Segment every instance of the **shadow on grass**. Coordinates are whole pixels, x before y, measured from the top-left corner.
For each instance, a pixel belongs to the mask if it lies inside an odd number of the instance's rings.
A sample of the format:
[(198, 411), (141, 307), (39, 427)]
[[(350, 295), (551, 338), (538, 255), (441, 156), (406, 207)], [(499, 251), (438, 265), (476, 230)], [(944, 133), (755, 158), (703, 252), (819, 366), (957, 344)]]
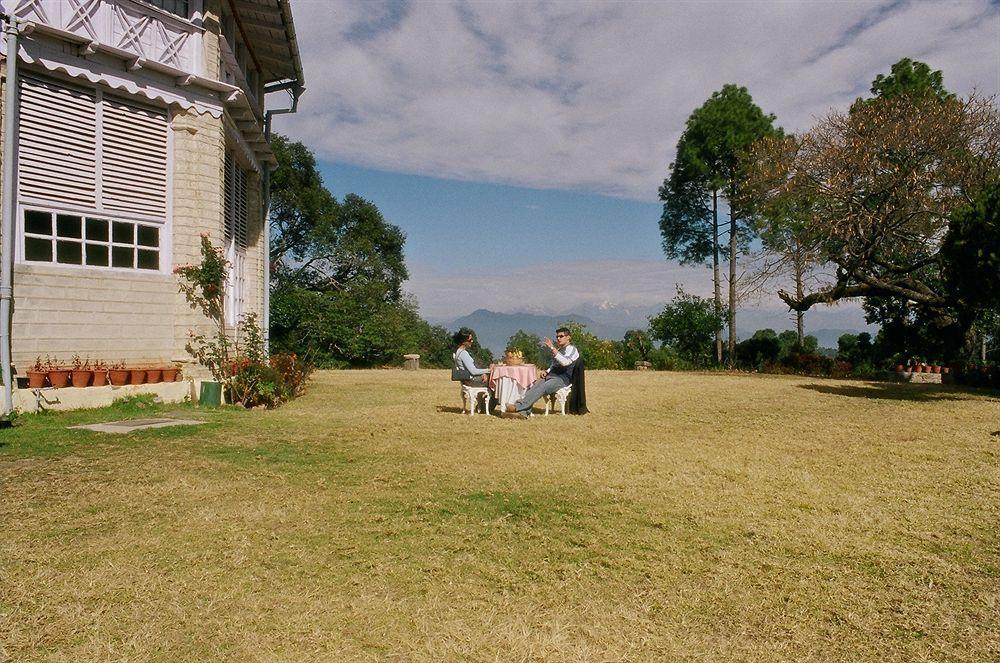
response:
[(870, 399), (922, 402), (954, 401), (965, 400), (965, 396), (971, 395), (978, 392), (968, 392), (951, 387), (942, 387), (935, 385), (922, 385), (879, 383), (869, 383), (864, 386), (850, 385), (810, 384), (797, 385), (798, 388), (810, 390), (825, 394)]
[[(438, 405), (435, 410), (439, 413), (445, 413), (458, 414), (468, 416), (468, 413), (463, 408), (455, 406), (448, 406)], [(484, 415), (485, 416), (493, 416), (494, 414), (492, 411), (487, 414), (482, 411), (482, 406), (477, 404), (476, 416)]]

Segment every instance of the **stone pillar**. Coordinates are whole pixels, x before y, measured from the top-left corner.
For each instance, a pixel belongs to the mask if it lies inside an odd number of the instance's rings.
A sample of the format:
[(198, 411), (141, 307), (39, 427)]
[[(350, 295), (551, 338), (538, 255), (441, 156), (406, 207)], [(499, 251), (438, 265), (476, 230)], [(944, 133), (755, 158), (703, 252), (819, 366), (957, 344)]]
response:
[(419, 364), (420, 354), (404, 354), (404, 370), (419, 370)]
[(651, 369), (651, 362), (645, 361), (636, 361), (635, 364), (635, 370), (639, 371), (643, 371)]

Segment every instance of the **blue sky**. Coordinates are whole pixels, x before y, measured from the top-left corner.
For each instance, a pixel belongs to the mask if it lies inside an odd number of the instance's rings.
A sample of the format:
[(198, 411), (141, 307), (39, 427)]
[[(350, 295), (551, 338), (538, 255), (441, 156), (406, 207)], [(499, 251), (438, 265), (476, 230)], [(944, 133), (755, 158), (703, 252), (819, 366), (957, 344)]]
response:
[(524, 267), (552, 258), (581, 260), (622, 259), (662, 260), (658, 222), (661, 209), (660, 203), (609, 197), (592, 193), (558, 190), (544, 190), (479, 182), (469, 182), (377, 170), (339, 163), (323, 162), (320, 167), (328, 188), (340, 199), (347, 193), (356, 193), (376, 203), (387, 220), (403, 228), (407, 236), (407, 251), (410, 261), (429, 263), (458, 275), (483, 266), (485, 260), (504, 267)]
[[(429, 319), (450, 320), (482, 307), (500, 311), (565, 312), (578, 305), (653, 306), (670, 299), (676, 282), (698, 295), (710, 293), (710, 271), (667, 262), (659, 250), (657, 193), (688, 115), (726, 82), (746, 85), (757, 103), (788, 131), (804, 131), (830, 110), (845, 109), (900, 57), (916, 58), (944, 71), (945, 86), (959, 94), (1000, 92), (1000, 8), (987, 0), (945, 2), (908, 0), (642, 2), (423, 2), (359, 0), (295, 0), (292, 5), (308, 86), (297, 114), (277, 117), (276, 129), (309, 146), (319, 158), (328, 186), (339, 197), (352, 191), (375, 202), (389, 220), (407, 231), (408, 287)], [(745, 303), (743, 319), (787, 329), (787, 308), (773, 295)], [(862, 324), (856, 303), (810, 313), (806, 324), (815, 327), (856, 327)]]

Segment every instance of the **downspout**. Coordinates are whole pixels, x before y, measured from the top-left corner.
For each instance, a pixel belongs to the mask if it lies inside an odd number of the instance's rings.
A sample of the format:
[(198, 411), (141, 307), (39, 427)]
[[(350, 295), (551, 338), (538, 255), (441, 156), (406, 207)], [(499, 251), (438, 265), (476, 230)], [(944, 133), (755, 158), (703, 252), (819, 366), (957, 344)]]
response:
[(2, 215), (0, 224), (0, 374), (3, 384), (3, 411), (0, 417), (0, 427), (9, 427), (12, 410), (11, 329), (13, 286), (12, 282), (14, 215), (16, 197), (13, 192), (14, 182), (14, 154), (15, 129), (17, 122), (17, 96), (18, 26), (15, 18), (5, 14), (0, 16), (6, 41), (6, 91), (4, 105), (5, 109), (2, 160)]
[[(262, 166), (263, 210), (264, 260), (263, 324), (265, 350), (269, 355), (270, 349), (270, 289), (271, 285), (270, 228), (270, 177), (271, 173), (270, 164), (264, 162)], [(296, 113), (299, 97), (305, 89), (293, 81), (291, 89), (292, 103), (288, 109), (267, 110), (265, 114), (265, 140), (270, 144), (272, 119), (273, 115), (292, 113)], [(265, 93), (289, 88), (289, 83), (284, 83), (269, 89), (265, 86)]]

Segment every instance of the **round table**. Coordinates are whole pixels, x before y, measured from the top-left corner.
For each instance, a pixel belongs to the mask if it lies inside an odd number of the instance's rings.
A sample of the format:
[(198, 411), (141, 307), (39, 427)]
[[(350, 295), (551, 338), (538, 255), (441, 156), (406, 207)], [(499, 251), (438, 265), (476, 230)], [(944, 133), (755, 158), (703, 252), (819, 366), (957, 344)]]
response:
[(497, 405), (501, 411), (506, 410), (507, 405), (511, 404), (521, 398), (525, 392), (538, 378), (538, 370), (534, 364), (523, 364), (519, 365), (497, 365), (492, 368), (489, 377), (489, 387), (494, 392)]

